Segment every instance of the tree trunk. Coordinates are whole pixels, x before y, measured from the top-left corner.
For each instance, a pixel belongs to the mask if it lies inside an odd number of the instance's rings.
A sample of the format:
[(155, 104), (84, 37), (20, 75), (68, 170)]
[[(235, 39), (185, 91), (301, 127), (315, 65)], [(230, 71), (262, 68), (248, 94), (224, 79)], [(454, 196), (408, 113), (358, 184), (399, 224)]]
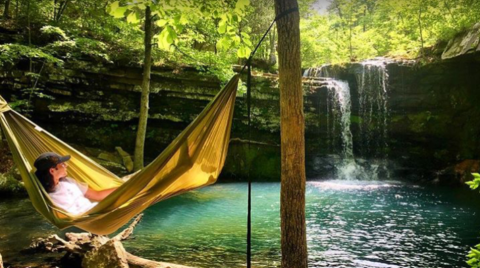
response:
[(363, 32), (366, 32), (366, 20), (367, 12), (367, 8), (366, 4), (364, 8), (363, 21)]
[(0, 127), (0, 149), (3, 149), (4, 148), (3, 137), (2, 129)]
[[(27, 15), (28, 33), (28, 42), (30, 48), (32, 44), (31, 39), (31, 31), (30, 14), (30, 0), (28, 0), (27, 5)], [(29, 72), (32, 72), (33, 68), (33, 65), (31, 57), (29, 57)]]
[(9, 14), (10, 0), (6, 0), (5, 2), (5, 6), (3, 16), (3, 18), (9, 18)]
[(424, 52), (424, 45), (423, 34), (421, 18), (421, 7), (419, 7), (418, 16), (418, 22), (420, 35), (421, 45), (421, 49), (420, 53), (423, 58)]
[(54, 14), (54, 22), (58, 23), (60, 20), (65, 10), (67, 5), (68, 5), (69, 0), (64, 1), (60, 2), (59, 1), (58, 8), (56, 8), (56, 4), (55, 3)]
[[(304, 132), (303, 93), (302, 87), (300, 47), (299, 12), (292, 12), (277, 21), (280, 99), (281, 125), (281, 234), (282, 268), (307, 268), (307, 253), (305, 211), (305, 155)], [(299, 6), (296, 0), (275, 0), (275, 9), (277, 16), (285, 11)]]
[(134, 156), (134, 172), (144, 167), (144, 148), (146, 133), (148, 116), (149, 104), (150, 79), (151, 67), (151, 61), (152, 37), (153, 33), (152, 26), (151, 10), (149, 6), (147, 6), (145, 14), (145, 36), (144, 40), (145, 50), (144, 66), (142, 84), (142, 89), (139, 120), (137, 132), (135, 149)]
[[(65, 233), (65, 239), (61, 238), (57, 235), (52, 235), (46, 238), (39, 238), (30, 245), (31, 253), (40, 252), (66, 252), (67, 255), (76, 255), (80, 257), (81, 261), (81, 267), (89, 268), (92, 267), (112, 267), (151, 268), (194, 268), (181, 265), (148, 260), (131, 254), (125, 250), (121, 241), (129, 239), (133, 233), (134, 229), (140, 221), (144, 214), (139, 214), (128, 227), (111, 239), (106, 236), (93, 235), (90, 233)], [(0, 266), (1, 264), (1, 255), (0, 257)]]
[(276, 55), (275, 42), (276, 44), (275, 27), (274, 29), (270, 34), (270, 48), (269, 63), (271, 66), (275, 65), (277, 60), (276, 59)]

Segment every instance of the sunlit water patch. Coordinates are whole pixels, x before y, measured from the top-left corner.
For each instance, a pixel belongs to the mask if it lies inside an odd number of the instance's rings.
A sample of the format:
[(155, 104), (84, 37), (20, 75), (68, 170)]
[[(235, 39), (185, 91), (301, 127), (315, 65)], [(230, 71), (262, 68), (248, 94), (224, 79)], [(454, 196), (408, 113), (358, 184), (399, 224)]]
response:
[[(309, 258), (309, 267), (465, 267), (465, 256), (471, 246), (480, 243), (480, 194), (464, 189), (450, 189), (414, 186), (392, 181), (369, 182), (353, 181), (307, 182), (307, 226)], [(232, 184), (219, 184), (173, 198), (160, 203), (146, 210), (143, 220), (135, 230), (134, 239), (124, 243), (128, 251), (146, 258), (199, 267), (245, 267), (246, 237), (246, 183)], [(253, 183), (252, 253), (253, 267), (278, 267), (280, 263), (279, 183)], [(6, 260), (13, 259), (20, 261), (18, 250), (29, 245), (31, 238), (56, 231), (35, 212), (27, 200), (0, 201), (0, 252)]]

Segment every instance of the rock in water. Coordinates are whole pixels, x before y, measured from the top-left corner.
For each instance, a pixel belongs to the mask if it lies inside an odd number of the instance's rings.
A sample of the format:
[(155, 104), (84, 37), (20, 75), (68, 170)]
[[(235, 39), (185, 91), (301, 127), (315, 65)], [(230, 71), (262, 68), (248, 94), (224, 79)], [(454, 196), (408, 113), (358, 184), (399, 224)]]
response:
[(82, 268), (128, 268), (127, 255), (125, 250), (121, 242), (113, 239), (98, 248), (93, 250), (86, 253), (82, 262)]

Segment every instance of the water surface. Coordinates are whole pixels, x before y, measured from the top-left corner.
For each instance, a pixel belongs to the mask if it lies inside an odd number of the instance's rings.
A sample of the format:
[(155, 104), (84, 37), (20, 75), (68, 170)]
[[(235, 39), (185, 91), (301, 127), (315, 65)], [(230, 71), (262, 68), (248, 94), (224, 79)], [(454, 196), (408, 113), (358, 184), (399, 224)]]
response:
[[(465, 257), (470, 247), (480, 242), (480, 194), (466, 189), (453, 189), (417, 186), (395, 182), (375, 181), (359, 182), (335, 181), (307, 182), (307, 235), (310, 267), (465, 267)], [(166, 200), (146, 210), (144, 218), (133, 234), (135, 239), (124, 242), (125, 247), (132, 253), (146, 258), (199, 267), (245, 267), (246, 227), (246, 183), (232, 183), (215, 185)], [(253, 183), (252, 258), (254, 267), (278, 267), (280, 263), (279, 183)], [(17, 252), (23, 247), (27, 247), (32, 238), (57, 231), (35, 212), (28, 200), (0, 201), (0, 252), (6, 260), (21, 262), (22, 258)]]

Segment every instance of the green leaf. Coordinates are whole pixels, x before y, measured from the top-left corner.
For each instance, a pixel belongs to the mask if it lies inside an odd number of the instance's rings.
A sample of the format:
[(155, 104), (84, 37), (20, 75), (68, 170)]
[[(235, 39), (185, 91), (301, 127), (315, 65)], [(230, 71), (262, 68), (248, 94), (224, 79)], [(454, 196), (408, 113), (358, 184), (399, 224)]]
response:
[(227, 50), (231, 45), (231, 41), (230, 37), (226, 36), (224, 36), (217, 42), (216, 46), (218, 50)]
[(238, 46), (241, 42), (241, 38), (238, 36), (236, 35), (232, 38), (233, 42), (233, 46)]
[(241, 46), (237, 51), (237, 56), (240, 58), (246, 58), (250, 56), (251, 50), (251, 49), (245, 46)]
[(164, 28), (158, 37), (158, 47), (164, 50), (171, 50), (171, 46), (177, 38), (177, 34), (173, 28), (174, 27), (168, 26)]
[(168, 21), (164, 19), (159, 19), (161, 20), (156, 21), (156, 25), (159, 27), (164, 27), (167, 23)]
[(247, 59), (250, 55), (252, 51), (250, 48), (245, 46), (244, 49), (245, 47), (245, 53)]
[(182, 25), (187, 25), (189, 22), (188, 18), (183, 14), (182, 14), (180, 18), (179, 23)]
[(242, 10), (247, 6), (250, 5), (250, 1), (248, 0), (238, 0), (236, 4), (235, 10), (241, 11)]
[(140, 22), (140, 20), (139, 20), (137, 15), (136, 12), (130, 12), (130, 13), (127, 17), (127, 21), (128, 23), (132, 23), (135, 24)]
[(237, 52), (237, 56), (240, 58), (245, 58), (245, 51), (244, 47), (242, 47), (238, 49)]
[(224, 34), (226, 31), (227, 26), (226, 21), (222, 19), (223, 20), (220, 20), (218, 28), (218, 31), (220, 34)]
[(113, 2), (110, 6), (110, 10), (111, 12), (115, 10), (119, 7), (119, 1), (117, 1)]
[(120, 7), (116, 8), (117, 9), (111, 11), (110, 14), (111, 15), (115, 18), (123, 18), (126, 11), (127, 11), (127, 7)]

